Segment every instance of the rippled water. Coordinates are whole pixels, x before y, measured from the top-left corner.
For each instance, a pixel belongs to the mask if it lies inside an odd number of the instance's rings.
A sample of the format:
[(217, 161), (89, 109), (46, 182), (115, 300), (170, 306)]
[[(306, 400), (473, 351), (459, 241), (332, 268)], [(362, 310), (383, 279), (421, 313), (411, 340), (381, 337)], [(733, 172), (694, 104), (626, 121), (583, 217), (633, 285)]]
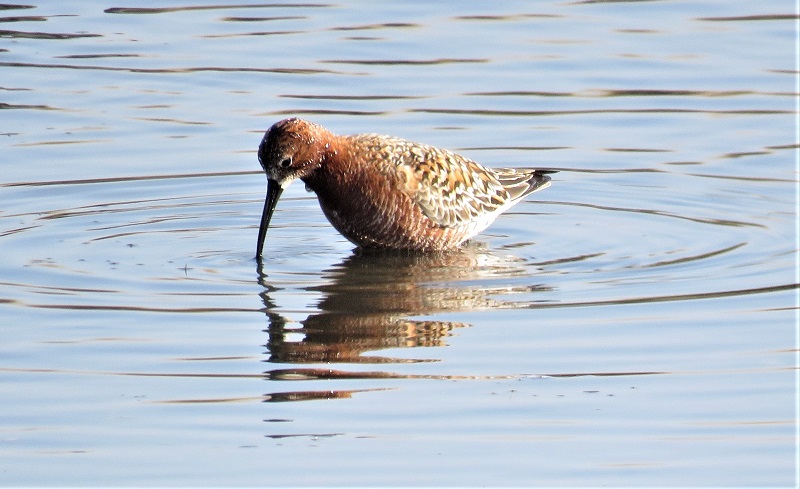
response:
[[(68, 2), (0, 6), (0, 312), (4, 337), (0, 351), (0, 480), (3, 485), (797, 485), (798, 153), (796, 37), (798, 18), (786, 2), (577, 1), (547, 2), (197, 4)], [(262, 134), (273, 122), (290, 115), (306, 117), (338, 133), (380, 132), (452, 149), (490, 166), (537, 166), (560, 169), (551, 187), (514, 208), (460, 252), (432, 255), (360, 254), (325, 221), (314, 198), (297, 183), (283, 194), (267, 241), (263, 269), (252, 258), (265, 183), (254, 154)]]

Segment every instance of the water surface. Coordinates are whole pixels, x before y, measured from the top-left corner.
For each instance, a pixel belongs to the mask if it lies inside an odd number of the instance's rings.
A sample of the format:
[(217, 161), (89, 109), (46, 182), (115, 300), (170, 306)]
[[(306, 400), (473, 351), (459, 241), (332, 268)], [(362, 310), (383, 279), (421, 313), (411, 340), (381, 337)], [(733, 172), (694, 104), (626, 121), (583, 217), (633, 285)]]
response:
[[(0, 482), (4, 485), (438, 485), (785, 486), (797, 484), (798, 153), (796, 36), (798, 17), (785, 2), (482, 2), (351, 3), (216, 3), (106, 4), (95, 1), (1, 6), (0, 14), (0, 314), (4, 336), (0, 352)], [(296, 184), (283, 193), (260, 267), (252, 257), (265, 185), (254, 152), (265, 129), (288, 115), (308, 118), (338, 133), (380, 132), (452, 149), (489, 166), (558, 168), (552, 187), (525, 200), (459, 252), (429, 255), (359, 253), (326, 222), (313, 196)]]

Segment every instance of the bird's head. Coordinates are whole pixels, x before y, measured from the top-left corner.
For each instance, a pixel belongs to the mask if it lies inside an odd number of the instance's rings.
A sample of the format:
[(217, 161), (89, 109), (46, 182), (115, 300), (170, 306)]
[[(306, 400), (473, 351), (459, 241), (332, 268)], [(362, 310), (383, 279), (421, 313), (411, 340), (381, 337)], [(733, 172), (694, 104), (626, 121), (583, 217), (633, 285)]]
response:
[(320, 168), (330, 148), (332, 134), (321, 126), (301, 119), (291, 118), (276, 122), (265, 134), (258, 148), (258, 159), (268, 179), (267, 193), (259, 230), (257, 246), (257, 257), (261, 256), (266, 233), (273, 213), (282, 192), (295, 179), (308, 177)]

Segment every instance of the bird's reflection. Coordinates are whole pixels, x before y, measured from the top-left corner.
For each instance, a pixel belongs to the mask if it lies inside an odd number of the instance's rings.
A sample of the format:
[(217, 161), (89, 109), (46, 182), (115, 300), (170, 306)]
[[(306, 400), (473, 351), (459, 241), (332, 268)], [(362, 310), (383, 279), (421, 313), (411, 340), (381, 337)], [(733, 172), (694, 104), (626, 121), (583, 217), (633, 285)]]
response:
[[(268, 267), (258, 264), (259, 281), (265, 287), (261, 294), (268, 320), (267, 362), (298, 365), (269, 370), (264, 374), (266, 379), (276, 381), (433, 378), (427, 375), (412, 375), (382, 371), (349, 371), (343, 368), (332, 368), (330, 364), (357, 363), (385, 364), (434, 361), (430, 359), (397, 358), (363, 353), (386, 349), (443, 346), (453, 330), (470, 326), (461, 322), (428, 319), (435, 315), (450, 312), (464, 312), (509, 306), (498, 296), (547, 289), (540, 285), (509, 285), (525, 281), (532, 274), (526, 262), (513, 257), (497, 255), (473, 245), (453, 252), (428, 254), (401, 252), (356, 252), (341, 263), (323, 272), (318, 285), (301, 288), (302, 292), (313, 292), (323, 296), (316, 306), (318, 311), (300, 322), (300, 327), (283, 314), (278, 304), (283, 285), (279, 279), (270, 279)], [(385, 389), (381, 386), (376, 388), (358, 389), (293, 390), (267, 393), (263, 397), (264, 402), (279, 402), (350, 398), (354, 393)], [(328, 364), (323, 367), (308, 364)]]
[[(522, 260), (492, 254), (474, 245), (454, 252), (428, 254), (401, 252), (356, 252), (341, 263), (322, 273), (325, 285), (317, 285), (304, 289), (323, 295), (317, 306), (320, 311), (302, 320), (300, 328), (281, 314), (273, 296), (279, 297), (279, 290), (270, 280), (269, 271), (259, 266), (260, 280), (265, 289), (261, 294), (269, 321), (268, 338), (269, 362), (296, 364), (323, 363), (377, 363), (427, 361), (391, 358), (363, 354), (368, 351), (397, 348), (441, 346), (454, 329), (466, 327), (466, 323), (412, 318), (454, 311), (471, 311), (499, 307), (505, 304), (492, 297), (501, 293), (530, 292), (541, 286), (508, 287), (506, 278), (524, 276), (530, 273)], [(299, 334), (303, 340), (293, 341)]]

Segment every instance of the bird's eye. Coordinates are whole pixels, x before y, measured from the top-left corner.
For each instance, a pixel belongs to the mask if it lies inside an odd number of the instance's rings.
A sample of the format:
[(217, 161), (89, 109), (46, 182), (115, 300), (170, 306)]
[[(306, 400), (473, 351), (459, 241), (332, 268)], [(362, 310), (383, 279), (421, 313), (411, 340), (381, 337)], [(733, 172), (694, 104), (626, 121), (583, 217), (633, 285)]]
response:
[(287, 168), (291, 166), (292, 162), (292, 161), (291, 157), (287, 157), (280, 161), (279, 166), (283, 168)]

